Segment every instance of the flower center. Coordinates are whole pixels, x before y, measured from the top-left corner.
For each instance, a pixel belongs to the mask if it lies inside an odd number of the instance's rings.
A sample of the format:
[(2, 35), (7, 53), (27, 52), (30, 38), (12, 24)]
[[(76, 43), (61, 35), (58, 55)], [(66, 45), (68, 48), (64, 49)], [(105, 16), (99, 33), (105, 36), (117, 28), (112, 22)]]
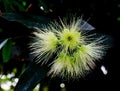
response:
[(70, 37), (69, 35), (67, 39), (69, 40), (67, 41), (69, 41), (73, 40), (72, 39), (71, 35)]

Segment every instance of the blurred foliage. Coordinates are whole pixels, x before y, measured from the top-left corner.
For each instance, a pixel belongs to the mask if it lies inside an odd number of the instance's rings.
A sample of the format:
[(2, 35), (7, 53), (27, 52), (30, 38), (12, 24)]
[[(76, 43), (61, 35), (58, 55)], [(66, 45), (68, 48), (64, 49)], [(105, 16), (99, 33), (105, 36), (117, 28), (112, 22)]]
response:
[(18, 81), (18, 78), (15, 78), (15, 74), (16, 72), (14, 68), (13, 71), (11, 73), (5, 74), (7, 75), (0, 74), (0, 79), (1, 77), (0, 82), (0, 91), (13, 91), (13, 89), (16, 85)]
[(25, 11), (25, 7), (24, 9), (23, 5), (21, 5), (18, 1), (14, 0), (9, 1), (11, 0), (1, 0), (1, 3), (3, 3), (3, 5), (5, 12), (12, 12), (17, 10), (18, 9), (20, 11)]
[[(44, 10), (46, 10), (43, 12), (48, 13), (47, 8), (44, 3), (44, 2), (38, 0), (37, 2), (41, 2), (37, 4), (37, 3), (31, 0), (11, 0), (13, 1), (7, 0), (0, 0), (0, 90), (4, 91), (4, 88), (6, 88), (6, 90), (5, 91), (13, 91), (13, 90), (15, 86), (9, 85), (9, 86), (8, 89), (5, 87), (3, 87), (8, 85), (7, 83), (14, 83), (14, 78), (18, 78), (21, 77), (21, 80), (19, 81), (20, 85), (22, 82), (22, 88), (19, 88), (19, 84), (17, 87), (18, 91), (20, 90), (21, 91), (25, 88), (28, 87), (28, 89), (30, 89), (34, 91), (39, 91), (36, 89), (34, 89), (36, 86), (45, 75), (46, 71), (44, 71), (44, 68), (41, 69), (40, 66), (35, 65), (31, 65), (29, 68), (28, 66), (31, 62), (33, 58), (30, 56), (29, 55), (28, 42), (29, 44), (29, 37), (32, 31), (33, 31), (33, 27), (36, 27), (41, 28), (42, 23), (43, 24), (46, 24), (51, 20), (47, 18), (47, 17), (30, 14), (28, 13), (31, 13), (31, 8), (34, 7), (34, 4), (38, 5), (42, 6), (41, 5), (45, 6)], [(7, 75), (11, 73), (15, 75), (14, 76), (13, 78), (8, 78)], [(24, 71), (26, 72), (22, 75), (24, 76), (20, 76)], [(40, 75), (41, 75), (40, 81), (39, 79), (38, 79)], [(15, 69), (16, 69), (16, 71), (12, 71)], [(40, 72), (39, 68), (40, 69), (42, 70)], [(42, 73), (42, 74), (39, 73), (43, 72)], [(30, 83), (30, 85), (27, 84)], [(28, 67), (27, 69), (25, 68)], [(24, 43), (23, 41), (24, 39)], [(27, 80), (26, 78), (27, 76)], [(4, 85), (5, 84), (7, 85)]]
[[(14, 91), (14, 89), (16, 85), (19, 80), (20, 79), (15, 77), (16, 72), (16, 68), (15, 70), (14, 68), (12, 72), (5, 75), (0, 74), (0, 79), (1, 77), (0, 82), (0, 91)], [(39, 87), (39, 85), (37, 85), (34, 89), (33, 91), (38, 91)]]

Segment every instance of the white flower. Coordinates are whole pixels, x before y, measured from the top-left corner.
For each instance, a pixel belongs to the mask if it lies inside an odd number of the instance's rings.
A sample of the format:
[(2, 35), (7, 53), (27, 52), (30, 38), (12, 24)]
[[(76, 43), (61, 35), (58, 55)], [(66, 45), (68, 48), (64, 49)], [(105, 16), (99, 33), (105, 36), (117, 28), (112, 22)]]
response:
[(35, 35), (34, 42), (30, 44), (30, 46), (33, 51), (32, 53), (35, 54), (36, 58), (37, 56), (37, 60), (35, 61), (40, 62), (42, 61), (43, 64), (45, 62), (46, 63), (53, 54), (54, 53), (57, 51), (57, 46), (58, 40), (56, 36), (53, 32), (49, 31), (45, 32), (44, 31), (42, 32), (40, 31), (39, 33), (35, 32), (33, 34)]
[[(81, 19), (77, 18), (77, 21), (74, 17), (72, 21), (71, 19), (69, 24), (64, 20), (65, 21), (60, 20), (60, 22), (61, 24), (54, 22), (56, 23), (52, 23), (47, 26), (43, 28), (43, 31), (39, 30), (39, 32), (35, 32), (33, 33), (35, 36), (30, 46), (33, 51), (32, 53), (37, 57), (37, 61), (39, 62), (46, 63), (54, 56), (53, 61), (50, 65), (51, 67), (50, 71), (47, 73), (50, 75), (52, 75), (52, 77), (59, 76), (63, 78), (67, 78), (68, 79), (73, 78), (78, 78), (85, 75), (89, 72), (90, 72), (91, 67), (93, 69), (95, 66), (95, 61), (98, 60), (102, 59), (102, 58), (105, 53), (105, 50), (108, 48), (104, 44), (105, 37), (102, 36), (98, 38), (96, 38), (91, 34), (87, 34), (86, 32), (82, 31), (81, 30), (81, 26), (84, 27), (81, 24)], [(56, 55), (56, 56), (54, 55), (55, 53)]]

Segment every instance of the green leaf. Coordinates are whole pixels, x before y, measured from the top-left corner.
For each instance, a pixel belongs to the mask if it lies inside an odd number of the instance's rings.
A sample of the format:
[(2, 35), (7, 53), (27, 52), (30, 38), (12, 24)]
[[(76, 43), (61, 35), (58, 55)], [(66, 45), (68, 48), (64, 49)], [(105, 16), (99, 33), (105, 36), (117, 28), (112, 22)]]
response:
[(42, 66), (39, 65), (34, 63), (31, 63), (30, 67), (29, 65), (28, 67), (25, 71), (21, 76), (18, 83), (17, 84), (14, 91), (33, 91), (33, 90), (38, 83), (39, 83), (45, 78), (48, 71), (48, 67), (46, 65)]
[(50, 21), (50, 19), (46, 18), (47, 17), (33, 15), (29, 15), (26, 13), (19, 14), (13, 13), (3, 13), (3, 15), (1, 17), (9, 21), (15, 21), (20, 23), (24, 25), (28, 28), (31, 28), (36, 27), (41, 28), (41, 25), (46, 24), (48, 24)]
[(9, 61), (10, 57), (11, 59), (12, 49), (12, 40), (10, 39), (8, 39), (7, 43), (3, 46), (2, 51), (2, 55), (3, 61), (4, 63)]
[(1, 50), (3, 46), (7, 43), (8, 39), (6, 39), (0, 43), (0, 50)]

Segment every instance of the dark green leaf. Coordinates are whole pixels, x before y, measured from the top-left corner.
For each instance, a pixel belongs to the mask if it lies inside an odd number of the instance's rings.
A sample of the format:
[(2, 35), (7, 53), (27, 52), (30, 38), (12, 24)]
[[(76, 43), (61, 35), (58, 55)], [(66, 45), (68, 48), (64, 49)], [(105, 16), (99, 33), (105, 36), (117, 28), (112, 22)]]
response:
[(32, 63), (25, 71), (21, 76), (17, 85), (16, 86), (14, 91), (33, 91), (33, 90), (37, 84), (45, 78), (48, 70), (48, 67), (46, 66), (41, 66), (37, 64)]
[(25, 13), (23, 14), (9, 13), (3, 13), (3, 16), (2, 17), (7, 20), (10, 21), (15, 21), (21, 23), (27, 27), (30, 28), (36, 27), (41, 28), (42, 23), (43, 24), (46, 24), (51, 21), (47, 18), (42, 16), (29, 15)]
[(3, 62), (8, 62), (11, 57), (12, 51), (12, 40), (10, 38), (4, 46), (3, 45), (2, 54)]

